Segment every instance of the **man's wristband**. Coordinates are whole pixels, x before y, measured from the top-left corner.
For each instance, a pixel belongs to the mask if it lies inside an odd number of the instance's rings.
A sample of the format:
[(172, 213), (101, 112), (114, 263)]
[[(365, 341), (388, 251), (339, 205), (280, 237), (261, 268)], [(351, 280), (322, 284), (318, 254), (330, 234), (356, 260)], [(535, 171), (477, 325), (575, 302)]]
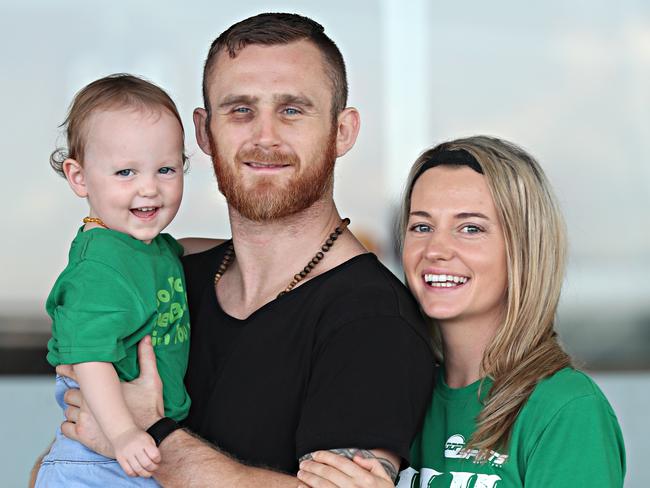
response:
[(155, 440), (156, 446), (160, 446), (163, 440), (173, 432), (181, 428), (181, 426), (174, 420), (168, 417), (163, 417), (152, 425), (145, 431)]

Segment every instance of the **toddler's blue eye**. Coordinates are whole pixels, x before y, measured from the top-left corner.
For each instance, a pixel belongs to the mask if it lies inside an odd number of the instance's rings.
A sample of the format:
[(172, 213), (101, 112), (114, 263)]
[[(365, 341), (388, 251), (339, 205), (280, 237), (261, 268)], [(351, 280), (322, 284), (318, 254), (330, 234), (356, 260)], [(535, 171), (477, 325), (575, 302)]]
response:
[(130, 176), (133, 174), (134, 174), (132, 169), (124, 169), (116, 172), (116, 175), (127, 177), (125, 176)]
[(159, 173), (163, 174), (167, 174), (174, 173), (176, 170), (174, 168), (170, 167), (163, 167), (159, 169)]

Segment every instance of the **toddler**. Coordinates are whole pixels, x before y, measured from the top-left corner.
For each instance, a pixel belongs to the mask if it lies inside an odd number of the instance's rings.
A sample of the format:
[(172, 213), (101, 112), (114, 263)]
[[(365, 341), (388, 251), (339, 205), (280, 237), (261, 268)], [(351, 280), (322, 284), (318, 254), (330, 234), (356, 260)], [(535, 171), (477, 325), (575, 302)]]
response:
[(185, 159), (183, 126), (175, 104), (162, 89), (137, 77), (125, 74), (115, 74), (90, 83), (75, 96), (64, 124), (67, 130), (67, 151), (56, 150), (51, 157), (52, 167), (66, 179), (75, 194), (88, 200), (89, 212), (71, 245), (68, 265), (58, 278), (47, 300), (46, 309), (52, 320), (52, 337), (48, 344), (47, 360), (51, 365), (72, 364), (79, 385), (67, 378), (57, 377), (57, 402), (64, 408), (63, 395), (68, 388), (80, 386), (86, 403), (113, 447), (117, 461), (106, 458), (63, 436), (59, 428), (54, 443), (40, 465), (36, 487), (109, 486), (158, 486), (151, 476), (161, 459), (154, 438), (136, 426), (123, 398), (120, 381), (130, 381), (138, 376), (137, 343), (147, 335), (151, 336), (163, 385), (165, 415), (177, 421), (186, 417), (191, 402), (183, 383), (188, 359), (190, 329), (183, 273), (179, 258), (183, 253), (183, 247), (167, 234), (159, 234), (174, 218), (181, 202)]

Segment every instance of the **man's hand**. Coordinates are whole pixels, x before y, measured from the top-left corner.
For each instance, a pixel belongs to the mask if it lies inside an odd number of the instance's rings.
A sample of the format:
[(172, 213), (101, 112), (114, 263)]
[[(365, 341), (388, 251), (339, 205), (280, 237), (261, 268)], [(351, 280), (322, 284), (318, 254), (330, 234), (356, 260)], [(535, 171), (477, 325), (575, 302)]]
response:
[[(164, 409), (162, 397), (162, 383), (157, 371), (156, 361), (150, 337), (146, 336), (140, 342), (138, 346), (138, 358), (140, 369), (140, 376), (131, 382), (121, 384), (125, 401), (138, 427), (144, 430), (164, 416)], [(68, 406), (65, 412), (66, 421), (60, 426), (64, 435), (85, 445), (89, 448), (101, 454), (111, 458), (115, 457), (114, 450), (83, 400), (82, 391), (71, 389), (65, 393), (64, 399)], [(61, 365), (56, 368), (57, 374), (77, 380), (70, 365)]]

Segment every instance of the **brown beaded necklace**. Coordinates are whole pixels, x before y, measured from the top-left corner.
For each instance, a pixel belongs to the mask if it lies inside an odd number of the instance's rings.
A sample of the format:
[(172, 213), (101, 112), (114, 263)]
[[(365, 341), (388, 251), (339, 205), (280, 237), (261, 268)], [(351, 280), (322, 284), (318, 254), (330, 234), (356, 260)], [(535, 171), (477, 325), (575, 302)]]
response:
[[(286, 288), (277, 295), (278, 298), (292, 290), (295, 286), (307, 276), (311, 271), (324, 257), (324, 253), (328, 252), (338, 238), (343, 232), (350, 222), (350, 218), (344, 218), (339, 226), (335, 228), (321, 248), (300, 272), (296, 274)], [(222, 261), (219, 266), (214, 278), (214, 285), (216, 286), (218, 282), (228, 268), (235, 256), (234, 247), (231, 239), (228, 245)]]

